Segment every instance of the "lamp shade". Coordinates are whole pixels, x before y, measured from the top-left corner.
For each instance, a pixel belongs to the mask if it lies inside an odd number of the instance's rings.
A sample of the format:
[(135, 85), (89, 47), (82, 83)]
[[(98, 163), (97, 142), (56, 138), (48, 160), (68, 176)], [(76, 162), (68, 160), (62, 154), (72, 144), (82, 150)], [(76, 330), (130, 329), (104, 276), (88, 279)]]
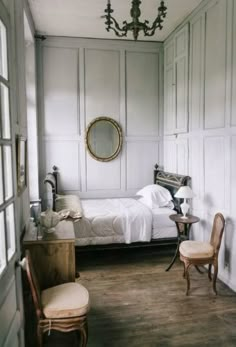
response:
[(177, 198), (181, 198), (186, 199), (193, 198), (194, 196), (194, 194), (192, 190), (189, 186), (181, 186), (174, 196)]

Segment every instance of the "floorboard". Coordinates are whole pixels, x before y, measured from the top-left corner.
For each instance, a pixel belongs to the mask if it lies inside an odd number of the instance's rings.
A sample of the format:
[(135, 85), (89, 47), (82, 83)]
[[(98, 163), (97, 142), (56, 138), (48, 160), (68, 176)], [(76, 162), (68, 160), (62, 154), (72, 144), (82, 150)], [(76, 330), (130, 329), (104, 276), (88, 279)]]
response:
[[(80, 275), (78, 281), (87, 287), (90, 293), (91, 307), (88, 318), (89, 338), (87, 347), (149, 347), (204, 346), (225, 347), (236, 346), (236, 294), (221, 282), (217, 281), (218, 296), (214, 295), (206, 273), (201, 275), (193, 268), (190, 273), (191, 279), (191, 289), (189, 297), (185, 297), (186, 283), (182, 276), (183, 272), (183, 267), (179, 260), (175, 263), (169, 272), (164, 271), (172, 258), (173, 249), (161, 249), (157, 248), (152, 249), (108, 250), (77, 254), (77, 265)], [(76, 346), (75, 335), (66, 336), (58, 334), (53, 334), (45, 339), (45, 346), (70, 347)]]

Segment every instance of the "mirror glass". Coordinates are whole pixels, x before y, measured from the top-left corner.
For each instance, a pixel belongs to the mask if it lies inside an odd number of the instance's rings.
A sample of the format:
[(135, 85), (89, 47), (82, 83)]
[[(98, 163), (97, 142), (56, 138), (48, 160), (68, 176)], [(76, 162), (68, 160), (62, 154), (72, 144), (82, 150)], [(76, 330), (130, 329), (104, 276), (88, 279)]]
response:
[(118, 123), (114, 120), (108, 117), (98, 117), (89, 124), (86, 133), (86, 142), (87, 148), (89, 152), (93, 158), (99, 161), (109, 161), (115, 158), (119, 153), (121, 149), (122, 143), (122, 132), (120, 127)]

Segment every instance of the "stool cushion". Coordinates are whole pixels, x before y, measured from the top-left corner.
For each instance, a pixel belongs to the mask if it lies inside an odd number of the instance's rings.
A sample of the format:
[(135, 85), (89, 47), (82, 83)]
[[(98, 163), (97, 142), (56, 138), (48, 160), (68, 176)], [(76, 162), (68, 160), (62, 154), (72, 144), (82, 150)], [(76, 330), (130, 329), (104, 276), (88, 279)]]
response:
[(76, 317), (81, 316), (86, 314), (89, 308), (89, 294), (86, 288), (78, 283), (72, 282), (55, 286), (48, 289), (42, 291), (41, 295), (41, 299), (43, 312), (46, 318), (59, 318)]
[(180, 250), (180, 254), (184, 256), (184, 257), (197, 259), (202, 258), (209, 258), (213, 256), (214, 254), (214, 250), (213, 246), (209, 243), (205, 242), (197, 241), (186, 240), (188, 241), (183, 241), (180, 245), (179, 252)]

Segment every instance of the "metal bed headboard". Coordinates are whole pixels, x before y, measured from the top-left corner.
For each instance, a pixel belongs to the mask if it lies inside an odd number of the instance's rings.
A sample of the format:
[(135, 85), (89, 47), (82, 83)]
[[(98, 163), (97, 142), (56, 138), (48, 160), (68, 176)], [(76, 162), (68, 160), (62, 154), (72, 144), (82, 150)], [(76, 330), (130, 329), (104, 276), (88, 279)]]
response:
[(182, 201), (183, 200), (177, 199), (174, 196), (175, 194), (181, 186), (183, 186), (190, 185), (191, 181), (191, 180), (190, 176), (186, 176), (172, 173), (166, 172), (160, 169), (158, 165), (156, 164), (154, 168), (154, 183), (162, 186), (168, 189), (173, 197), (173, 201), (175, 206), (175, 210), (179, 213), (180, 213), (180, 205)]
[[(174, 196), (175, 194), (181, 186), (190, 185), (191, 181), (191, 177), (182, 175), (166, 172), (158, 167), (157, 163), (154, 168), (154, 183), (162, 186), (168, 189), (173, 197), (173, 201), (175, 206), (175, 210), (180, 213), (180, 204), (183, 200), (177, 199)], [(52, 169), (54, 171), (47, 173), (47, 174), (44, 180), (44, 183), (46, 183), (50, 184), (52, 191), (52, 201), (53, 199), (52, 207), (54, 211), (55, 209), (55, 204), (56, 196), (58, 192), (58, 176), (59, 172), (57, 167), (54, 165)]]

